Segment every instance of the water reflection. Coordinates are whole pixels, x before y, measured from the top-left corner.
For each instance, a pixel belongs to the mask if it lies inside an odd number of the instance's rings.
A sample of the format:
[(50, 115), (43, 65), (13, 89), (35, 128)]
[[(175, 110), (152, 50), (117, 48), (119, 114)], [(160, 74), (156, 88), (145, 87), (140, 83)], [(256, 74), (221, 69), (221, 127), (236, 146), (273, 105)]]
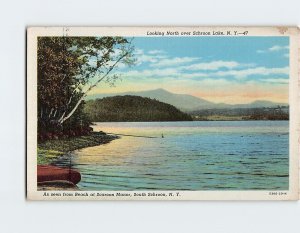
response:
[[(82, 149), (74, 152), (69, 157), (65, 157), (57, 161), (57, 165), (64, 165), (68, 164), (80, 170), (82, 177), (79, 187), (84, 190), (171, 190), (247, 190), (268, 189), (279, 190), (288, 189), (288, 121), (248, 121), (246, 122), (162, 122), (140, 123), (98, 123), (94, 126), (94, 130), (123, 134), (154, 136), (158, 138), (147, 138), (122, 136), (121, 138), (104, 145)], [(163, 132), (165, 138), (160, 138)]]

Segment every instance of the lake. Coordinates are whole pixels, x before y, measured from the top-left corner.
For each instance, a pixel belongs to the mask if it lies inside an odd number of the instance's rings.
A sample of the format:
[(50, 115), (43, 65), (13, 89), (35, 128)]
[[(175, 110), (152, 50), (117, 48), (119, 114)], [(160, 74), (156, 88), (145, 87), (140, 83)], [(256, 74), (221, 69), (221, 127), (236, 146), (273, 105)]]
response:
[(287, 190), (289, 186), (289, 121), (193, 121), (191, 122), (123, 122), (97, 123), (93, 126), (94, 130), (114, 133), (156, 137), (151, 138), (123, 136), (107, 144), (83, 149), (73, 152), (68, 156), (62, 157), (54, 163), (60, 166), (70, 166), (79, 170), (82, 175), (82, 179), (78, 186), (82, 190), (200, 190)]

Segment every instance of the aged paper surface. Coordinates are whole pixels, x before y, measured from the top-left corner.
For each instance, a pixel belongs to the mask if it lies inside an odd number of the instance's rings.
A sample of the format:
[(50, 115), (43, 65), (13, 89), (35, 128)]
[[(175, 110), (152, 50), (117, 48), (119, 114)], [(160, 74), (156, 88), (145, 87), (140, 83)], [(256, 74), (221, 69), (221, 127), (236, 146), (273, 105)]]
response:
[(295, 27), (30, 27), (27, 31), (27, 196), (29, 200), (297, 200), (299, 195), (299, 29)]

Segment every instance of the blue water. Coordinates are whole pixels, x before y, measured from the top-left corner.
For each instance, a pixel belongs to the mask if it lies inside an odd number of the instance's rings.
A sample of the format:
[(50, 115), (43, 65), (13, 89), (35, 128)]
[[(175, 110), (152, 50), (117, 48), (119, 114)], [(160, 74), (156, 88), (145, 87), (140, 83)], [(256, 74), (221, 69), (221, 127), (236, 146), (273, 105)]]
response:
[[(94, 126), (94, 130), (102, 130), (106, 132), (157, 137), (153, 138), (130, 137), (124, 136), (105, 145), (87, 148), (73, 152), (70, 156), (65, 156), (56, 161), (56, 165), (63, 166), (70, 165), (80, 171), (82, 175), (82, 180), (78, 185), (81, 190), (287, 190), (289, 186), (288, 180), (289, 168), (289, 144), (288, 121), (206, 121), (192, 122), (162, 122), (98, 123)], [(163, 133), (164, 138), (160, 137)]]

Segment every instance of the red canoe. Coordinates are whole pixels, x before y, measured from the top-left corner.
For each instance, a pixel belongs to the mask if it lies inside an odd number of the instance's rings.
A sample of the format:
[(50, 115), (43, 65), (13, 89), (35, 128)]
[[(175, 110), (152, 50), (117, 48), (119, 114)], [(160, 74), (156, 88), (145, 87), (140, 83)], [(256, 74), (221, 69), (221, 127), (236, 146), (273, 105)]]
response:
[(73, 169), (67, 168), (62, 168), (54, 166), (44, 165), (38, 165), (37, 168), (37, 182), (39, 183), (53, 181), (68, 181), (74, 183), (72, 184), (76, 184), (81, 180), (81, 176), (79, 172)]

